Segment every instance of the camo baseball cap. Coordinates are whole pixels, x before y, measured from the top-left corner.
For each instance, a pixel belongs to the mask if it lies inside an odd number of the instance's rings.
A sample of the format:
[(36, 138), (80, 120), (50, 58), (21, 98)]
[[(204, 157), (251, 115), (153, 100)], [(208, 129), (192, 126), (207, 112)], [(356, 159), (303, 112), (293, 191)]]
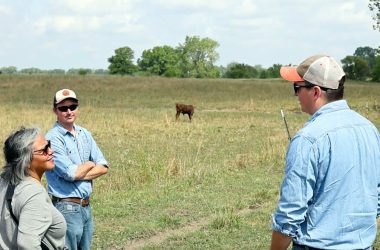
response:
[(326, 55), (315, 55), (306, 59), (299, 65), (297, 67), (293, 66), (281, 67), (280, 72), (281, 77), (286, 80), (293, 82), (299, 82), (306, 81), (318, 86), (330, 89), (338, 89), (339, 85), (339, 82), (345, 74), (340, 64), (333, 57)]

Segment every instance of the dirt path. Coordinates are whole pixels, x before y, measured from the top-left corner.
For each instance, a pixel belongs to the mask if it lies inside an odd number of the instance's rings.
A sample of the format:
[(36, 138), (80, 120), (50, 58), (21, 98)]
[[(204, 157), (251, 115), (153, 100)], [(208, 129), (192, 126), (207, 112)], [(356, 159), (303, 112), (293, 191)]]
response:
[[(128, 245), (123, 247), (122, 249), (130, 250), (137, 249), (149, 244), (159, 244), (167, 239), (167, 238), (175, 236), (182, 236), (198, 230), (210, 223), (214, 218), (212, 217), (210, 218), (205, 218), (198, 221), (192, 222), (180, 228), (171, 230), (167, 230), (160, 232), (153, 236), (149, 238), (135, 240), (131, 241)], [(248, 208), (242, 209), (237, 212), (238, 215), (243, 215), (248, 213), (252, 211), (252, 209), (254, 209), (257, 207), (251, 206)]]

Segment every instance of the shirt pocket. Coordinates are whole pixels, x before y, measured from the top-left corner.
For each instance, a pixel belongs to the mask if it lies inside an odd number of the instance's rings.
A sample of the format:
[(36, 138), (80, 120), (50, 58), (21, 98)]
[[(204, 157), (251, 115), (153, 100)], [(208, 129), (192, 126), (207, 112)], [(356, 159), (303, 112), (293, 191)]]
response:
[(84, 162), (92, 159), (90, 157), (91, 155), (91, 145), (89, 141), (85, 135), (84, 134), (81, 138), (80, 143), (80, 149), (82, 156), (83, 163)]
[(77, 164), (81, 163), (81, 161), (80, 152), (78, 155), (77, 145), (75, 141), (73, 141), (72, 144), (67, 146), (66, 149), (66, 155), (68, 156), (72, 163)]

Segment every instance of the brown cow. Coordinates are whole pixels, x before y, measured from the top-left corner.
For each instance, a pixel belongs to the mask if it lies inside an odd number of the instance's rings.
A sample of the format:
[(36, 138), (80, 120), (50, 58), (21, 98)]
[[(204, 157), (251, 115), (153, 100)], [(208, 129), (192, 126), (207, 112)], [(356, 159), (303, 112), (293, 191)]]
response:
[(190, 122), (191, 122), (194, 111), (194, 106), (192, 105), (183, 104), (179, 103), (176, 103), (176, 120), (178, 120), (181, 112), (183, 115), (186, 114), (188, 115)]

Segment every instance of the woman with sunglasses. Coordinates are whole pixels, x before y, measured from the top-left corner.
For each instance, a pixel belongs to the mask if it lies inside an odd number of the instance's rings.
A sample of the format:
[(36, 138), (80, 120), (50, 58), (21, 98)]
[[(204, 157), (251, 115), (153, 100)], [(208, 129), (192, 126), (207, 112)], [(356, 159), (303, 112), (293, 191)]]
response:
[(44, 136), (38, 128), (22, 128), (11, 134), (6, 140), (3, 148), (5, 159), (5, 165), (0, 176), (0, 249), (66, 249), (64, 243), (65, 239), (66, 223), (63, 216), (53, 205), (41, 181), (45, 171), (54, 169), (53, 152), (50, 146), (50, 142), (45, 140)]

